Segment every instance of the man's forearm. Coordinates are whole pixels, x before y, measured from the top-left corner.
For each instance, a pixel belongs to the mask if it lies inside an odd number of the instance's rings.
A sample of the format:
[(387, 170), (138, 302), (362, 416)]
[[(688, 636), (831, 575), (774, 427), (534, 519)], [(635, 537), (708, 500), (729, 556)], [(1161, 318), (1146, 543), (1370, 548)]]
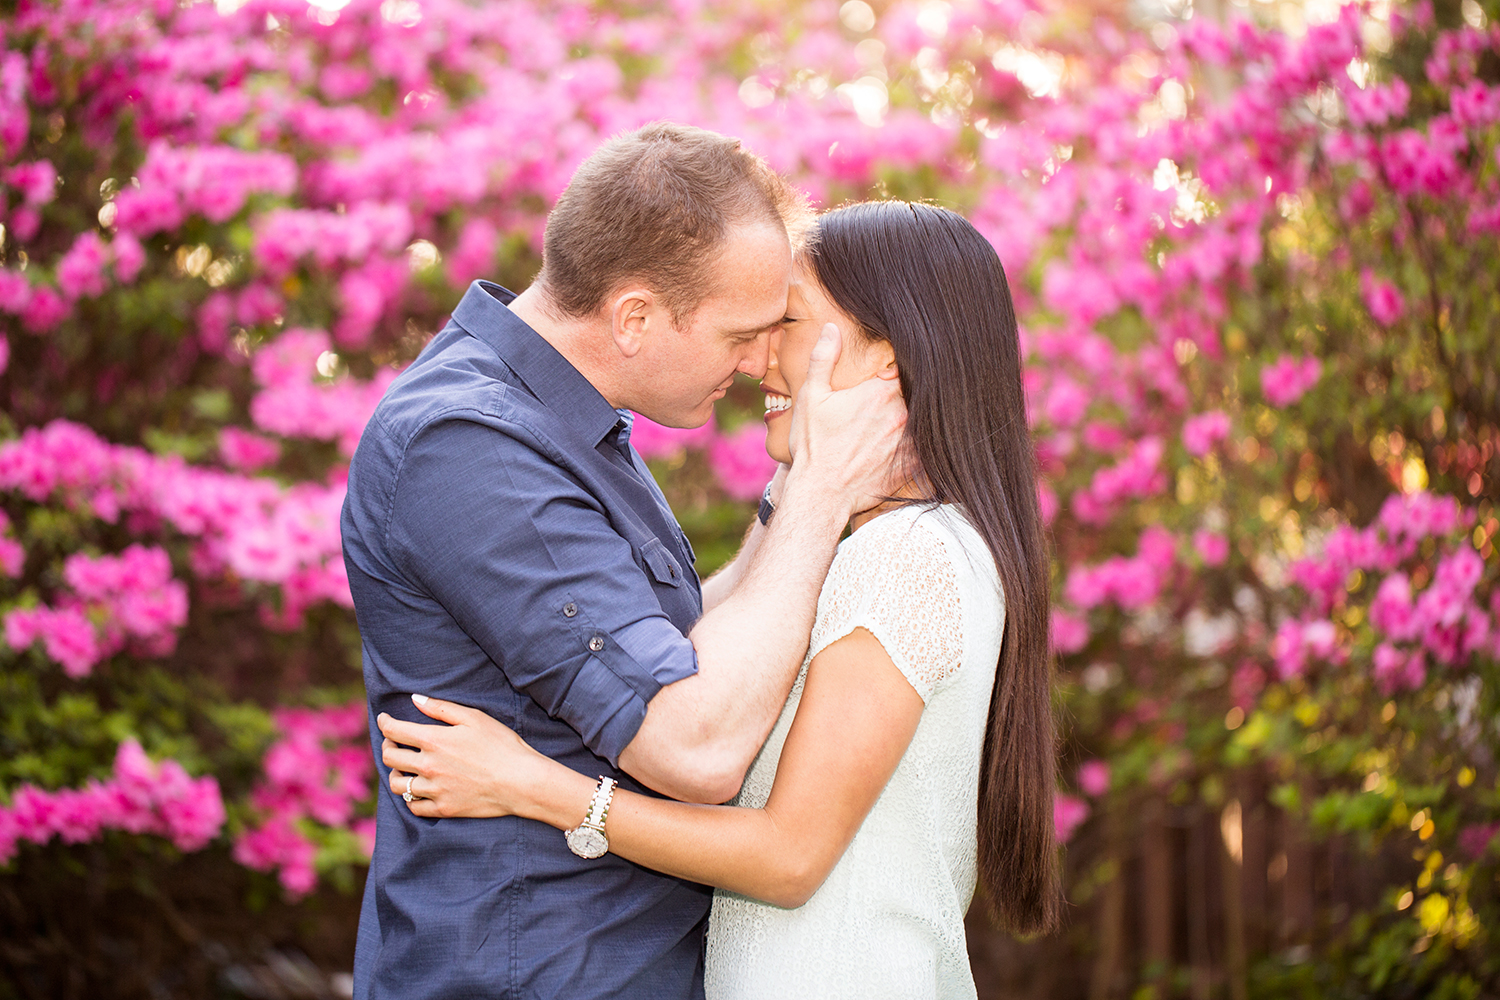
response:
[[(758, 516), (750, 522), (737, 555), (702, 583), (703, 610), (705, 614), (717, 607), (733, 592), (743, 578), (766, 532)], [(789, 470), (786, 465), (780, 465), (768, 486), (774, 508), (780, 503), (785, 481)]]
[(765, 533), (765, 529), (757, 518), (752, 520), (745, 533), (740, 548), (734, 557), (701, 583), (703, 610), (705, 615), (719, 606), (733, 591), (744, 576), (746, 570)]
[(820, 591), (849, 512), (848, 498), (794, 472), (788, 475), (777, 514), (770, 527), (752, 529), (749, 543), (737, 559), (735, 583), (694, 628), (690, 636), (698, 656), (699, 674), (663, 688), (652, 701), (640, 731), (620, 759), (621, 767), (657, 791), (690, 801), (724, 801), (737, 791), (746, 769), (774, 724), (806, 651)]

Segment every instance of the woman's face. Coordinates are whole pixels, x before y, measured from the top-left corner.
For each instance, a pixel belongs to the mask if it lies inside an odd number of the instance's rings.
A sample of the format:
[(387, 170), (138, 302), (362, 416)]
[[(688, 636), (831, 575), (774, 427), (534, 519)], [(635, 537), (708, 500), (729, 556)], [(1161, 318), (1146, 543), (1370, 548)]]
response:
[(836, 324), (842, 333), (842, 350), (831, 377), (832, 389), (847, 388), (865, 380), (893, 364), (893, 352), (889, 342), (865, 340), (857, 323), (832, 302), (807, 264), (799, 260), (794, 267), (788, 298), (786, 321), (771, 335), (769, 368), (760, 386), (766, 397), (767, 452), (775, 460), (785, 463), (791, 462), (790, 431), (793, 404), (807, 376), (811, 352), (825, 323)]

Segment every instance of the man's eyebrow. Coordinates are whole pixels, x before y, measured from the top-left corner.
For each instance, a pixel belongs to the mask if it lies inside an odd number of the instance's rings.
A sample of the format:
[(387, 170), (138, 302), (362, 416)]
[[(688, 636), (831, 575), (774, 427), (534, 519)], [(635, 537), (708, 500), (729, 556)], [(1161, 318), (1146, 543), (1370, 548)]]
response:
[(786, 322), (789, 318), (788, 316), (781, 316), (769, 323), (756, 327), (743, 329), (729, 334), (730, 337), (739, 338), (747, 338), (756, 336)]

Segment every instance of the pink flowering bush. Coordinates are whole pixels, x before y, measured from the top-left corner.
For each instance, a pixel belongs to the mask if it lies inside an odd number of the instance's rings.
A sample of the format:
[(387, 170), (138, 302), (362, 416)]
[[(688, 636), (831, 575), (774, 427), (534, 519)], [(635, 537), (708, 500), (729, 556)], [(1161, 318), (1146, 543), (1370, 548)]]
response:
[[(359, 644), (337, 539), (346, 463), (380, 395), (478, 276), (522, 287), (537, 269), (545, 209), (603, 137), (657, 118), (694, 122), (738, 135), (824, 205), (881, 193), (957, 206), (996, 246), (1013, 287), (1027, 360), (1027, 395), (1057, 567), (1052, 638), (1067, 726), (1056, 826), (1071, 848), (1070, 893), (1091, 921), (1131, 858), (1125, 838), (1162, 803), (1228, 831), (1261, 785), (1286, 822), (1366, 858), (1417, 859), (1378, 869), (1378, 898), (1249, 952), (1233, 995), (1486, 995), (1500, 990), (1491, 926), (1499, 923), (1495, 715), (1499, 701), (1500, 372), (1494, 287), (1500, 286), (1500, 37), (1495, 0), (1313, 8), (1271, 24), (1260, 5), (1087, 7), (1048, 0), (786, 4), (402, 0), (193, 2), (22, 0), (0, 22), (0, 769), (0, 851), (36, 924), (70, 928), (18, 976), (49, 985), (100, 965), (81, 870), (109, 871), (127, 911), (208, 912), (178, 885), (212, 883), (258, 913), (347, 913), (369, 845), (375, 788), (359, 679)], [(655, 469), (709, 572), (730, 554), (773, 467), (759, 446), (758, 394), (738, 387), (706, 429), (635, 424), (631, 439)], [(124, 986), (95, 975), (90, 989), (159, 995), (177, 965), (216, 989), (199, 944), (181, 944)], [(1103, 969), (1093, 991), (1168, 988), (1148, 962), (1110, 967), (1075, 934), (1067, 967)]]

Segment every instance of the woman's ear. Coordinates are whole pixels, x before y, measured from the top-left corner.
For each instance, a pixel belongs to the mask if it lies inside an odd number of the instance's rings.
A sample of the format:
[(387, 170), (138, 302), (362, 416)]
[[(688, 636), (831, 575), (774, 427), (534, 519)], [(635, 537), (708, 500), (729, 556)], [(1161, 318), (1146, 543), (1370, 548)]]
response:
[(874, 377), (886, 380), (894, 380), (899, 378), (899, 372), (896, 365), (893, 348), (889, 341), (882, 340), (872, 345), (873, 359), (879, 366), (874, 373)]
[(648, 334), (655, 308), (654, 294), (648, 289), (634, 288), (623, 291), (617, 295), (611, 310), (611, 331), (614, 342), (621, 355), (626, 358), (633, 358), (640, 350)]

